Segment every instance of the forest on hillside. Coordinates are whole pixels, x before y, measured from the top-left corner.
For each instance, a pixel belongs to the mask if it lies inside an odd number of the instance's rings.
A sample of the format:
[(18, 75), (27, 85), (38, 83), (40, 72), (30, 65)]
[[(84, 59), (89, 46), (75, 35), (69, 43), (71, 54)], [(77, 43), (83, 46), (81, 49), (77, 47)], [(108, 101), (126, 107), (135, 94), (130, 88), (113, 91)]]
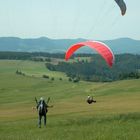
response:
[(74, 79), (80, 80), (80, 79), (88, 81), (99, 81), (106, 82), (118, 80), (127, 79), (136, 79), (140, 78), (140, 55), (134, 55), (128, 54), (116, 55), (115, 58), (115, 62), (112, 68), (109, 68), (103, 59), (98, 55), (94, 54), (95, 55), (90, 56), (90, 61), (86, 59), (77, 59), (77, 61), (73, 60), (72, 63), (64, 62), (60, 62), (56, 65), (50, 63), (46, 63), (46, 67), (50, 70), (54, 71), (58, 71), (65, 72), (69, 78)]
[[(140, 78), (140, 55), (127, 54), (123, 54), (115, 55), (115, 62), (112, 68), (109, 68), (105, 61), (104, 60), (100, 55), (96, 54), (74, 54), (74, 56), (70, 60), (66, 62), (64, 59), (65, 54), (57, 53), (50, 53), (36, 52), (32, 53), (26, 52), (0, 52), (0, 59), (17, 60), (24, 60), (39, 61), (44, 62), (44, 63), (46, 67), (47, 68), (52, 71), (57, 71), (64, 72), (68, 76), (70, 81), (77, 81), (81, 80), (92, 81), (99, 81), (106, 82), (118, 80), (127, 79), (136, 79)], [(59, 61), (58, 61), (57, 65), (51, 62), (53, 58), (60, 60), (60, 59), (64, 61)]]

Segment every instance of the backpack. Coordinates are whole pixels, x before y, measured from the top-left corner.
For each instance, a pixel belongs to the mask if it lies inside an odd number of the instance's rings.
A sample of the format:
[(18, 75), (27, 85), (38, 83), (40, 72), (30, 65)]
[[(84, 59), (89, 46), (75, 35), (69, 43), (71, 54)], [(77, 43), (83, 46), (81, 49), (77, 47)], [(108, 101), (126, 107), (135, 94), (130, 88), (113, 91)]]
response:
[(44, 100), (40, 101), (39, 100), (38, 108), (39, 114), (42, 115), (46, 114), (46, 104)]

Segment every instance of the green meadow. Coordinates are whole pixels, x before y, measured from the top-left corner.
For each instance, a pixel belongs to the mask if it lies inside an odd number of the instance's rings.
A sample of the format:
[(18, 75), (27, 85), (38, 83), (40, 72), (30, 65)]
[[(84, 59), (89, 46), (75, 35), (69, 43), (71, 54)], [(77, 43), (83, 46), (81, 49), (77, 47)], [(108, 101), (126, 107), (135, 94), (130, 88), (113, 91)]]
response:
[[(70, 140), (140, 140), (140, 79), (134, 80), (126, 80), (111, 82), (100, 83), (80, 81), (79, 83), (75, 83), (68, 81), (68, 77), (64, 73), (58, 72), (52, 72), (46, 69), (45, 64), (42, 62), (25, 61), (17, 60), (0, 60), (0, 140)], [(38, 116), (37, 111), (32, 108), (36, 106), (34, 98), (40, 99), (38, 98), (43, 97), (47, 100), (49, 96), (51, 99), (48, 105), (53, 105), (53, 108), (49, 108), (47, 116), (47, 127), (43, 127), (43, 119), (42, 122), (42, 127), (38, 129)], [(93, 96), (97, 102), (90, 105), (86, 103), (86, 99), (88, 94)], [(26, 76), (16, 74), (17, 69), (22, 71)], [(49, 79), (42, 78), (43, 74), (49, 75)], [(55, 80), (50, 80), (52, 76)]]

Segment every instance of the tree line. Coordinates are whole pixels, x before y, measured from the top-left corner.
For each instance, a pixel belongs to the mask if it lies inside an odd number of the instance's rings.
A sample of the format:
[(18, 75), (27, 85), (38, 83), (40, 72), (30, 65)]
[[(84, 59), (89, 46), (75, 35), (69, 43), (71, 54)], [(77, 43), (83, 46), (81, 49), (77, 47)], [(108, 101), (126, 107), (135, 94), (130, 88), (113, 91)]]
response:
[[(71, 82), (71, 80), (75, 81), (75, 79), (79, 81), (80, 79), (88, 81), (104, 81), (102, 82), (108, 81), (112, 81), (126, 79), (130, 79), (134, 78), (136, 79), (140, 78), (140, 55), (127, 54), (123, 54), (115, 55), (115, 62), (112, 68), (109, 68), (105, 62), (104, 59), (102, 59), (100, 55), (96, 54), (75, 54), (70, 61), (66, 62), (58, 62), (60, 63), (53, 65), (55, 64), (51, 63), (51, 58), (59, 58), (64, 59), (65, 54), (57, 53), (36, 52), (35, 52), (0, 52), (0, 59), (19, 60), (26, 60), (41, 61), (48, 62), (45, 64), (48, 69), (54, 71), (60, 71), (66, 73), (70, 80)], [(83, 59), (83, 57), (89, 57), (90, 61), (86, 59)]]
[[(51, 58), (49, 57), (56, 58), (64, 58), (64, 54), (58, 53), (53, 53), (39, 52), (5, 52), (1, 51), (0, 54), (0, 59), (16, 60), (31, 60), (39, 61), (39, 59), (37, 60), (37, 58), (42, 57), (46, 57)], [(40, 59), (41, 62), (43, 60), (41, 59)]]
[(65, 72), (69, 78), (76, 78), (88, 81), (99, 81), (106, 82), (118, 80), (127, 79), (132, 79), (132, 78), (136, 79), (140, 78), (140, 55), (123, 54), (115, 56), (115, 62), (112, 68), (109, 68), (103, 59), (98, 55), (94, 54), (92, 57), (91, 61), (84, 60), (74, 61), (70, 63), (66, 62), (60, 62), (56, 65), (54, 65), (50, 63), (46, 63), (46, 67), (50, 70), (54, 71), (58, 71)]

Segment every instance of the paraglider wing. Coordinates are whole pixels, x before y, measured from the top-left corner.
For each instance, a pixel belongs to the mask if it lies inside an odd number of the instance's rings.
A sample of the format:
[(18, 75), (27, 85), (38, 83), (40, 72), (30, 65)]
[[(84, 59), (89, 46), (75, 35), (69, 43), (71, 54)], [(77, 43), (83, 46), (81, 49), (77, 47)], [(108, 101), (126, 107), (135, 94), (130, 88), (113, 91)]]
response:
[(118, 5), (119, 6), (121, 10), (121, 14), (124, 15), (125, 15), (126, 11), (126, 5), (124, 1), (125, 0), (115, 0)]
[(65, 57), (66, 60), (68, 60), (74, 52), (83, 46), (87, 46), (91, 48), (96, 50), (105, 60), (110, 67), (112, 67), (112, 66), (114, 62), (114, 56), (110, 48), (106, 45), (105, 44), (98, 41), (88, 41), (84, 42), (81, 42), (71, 46), (67, 51)]

